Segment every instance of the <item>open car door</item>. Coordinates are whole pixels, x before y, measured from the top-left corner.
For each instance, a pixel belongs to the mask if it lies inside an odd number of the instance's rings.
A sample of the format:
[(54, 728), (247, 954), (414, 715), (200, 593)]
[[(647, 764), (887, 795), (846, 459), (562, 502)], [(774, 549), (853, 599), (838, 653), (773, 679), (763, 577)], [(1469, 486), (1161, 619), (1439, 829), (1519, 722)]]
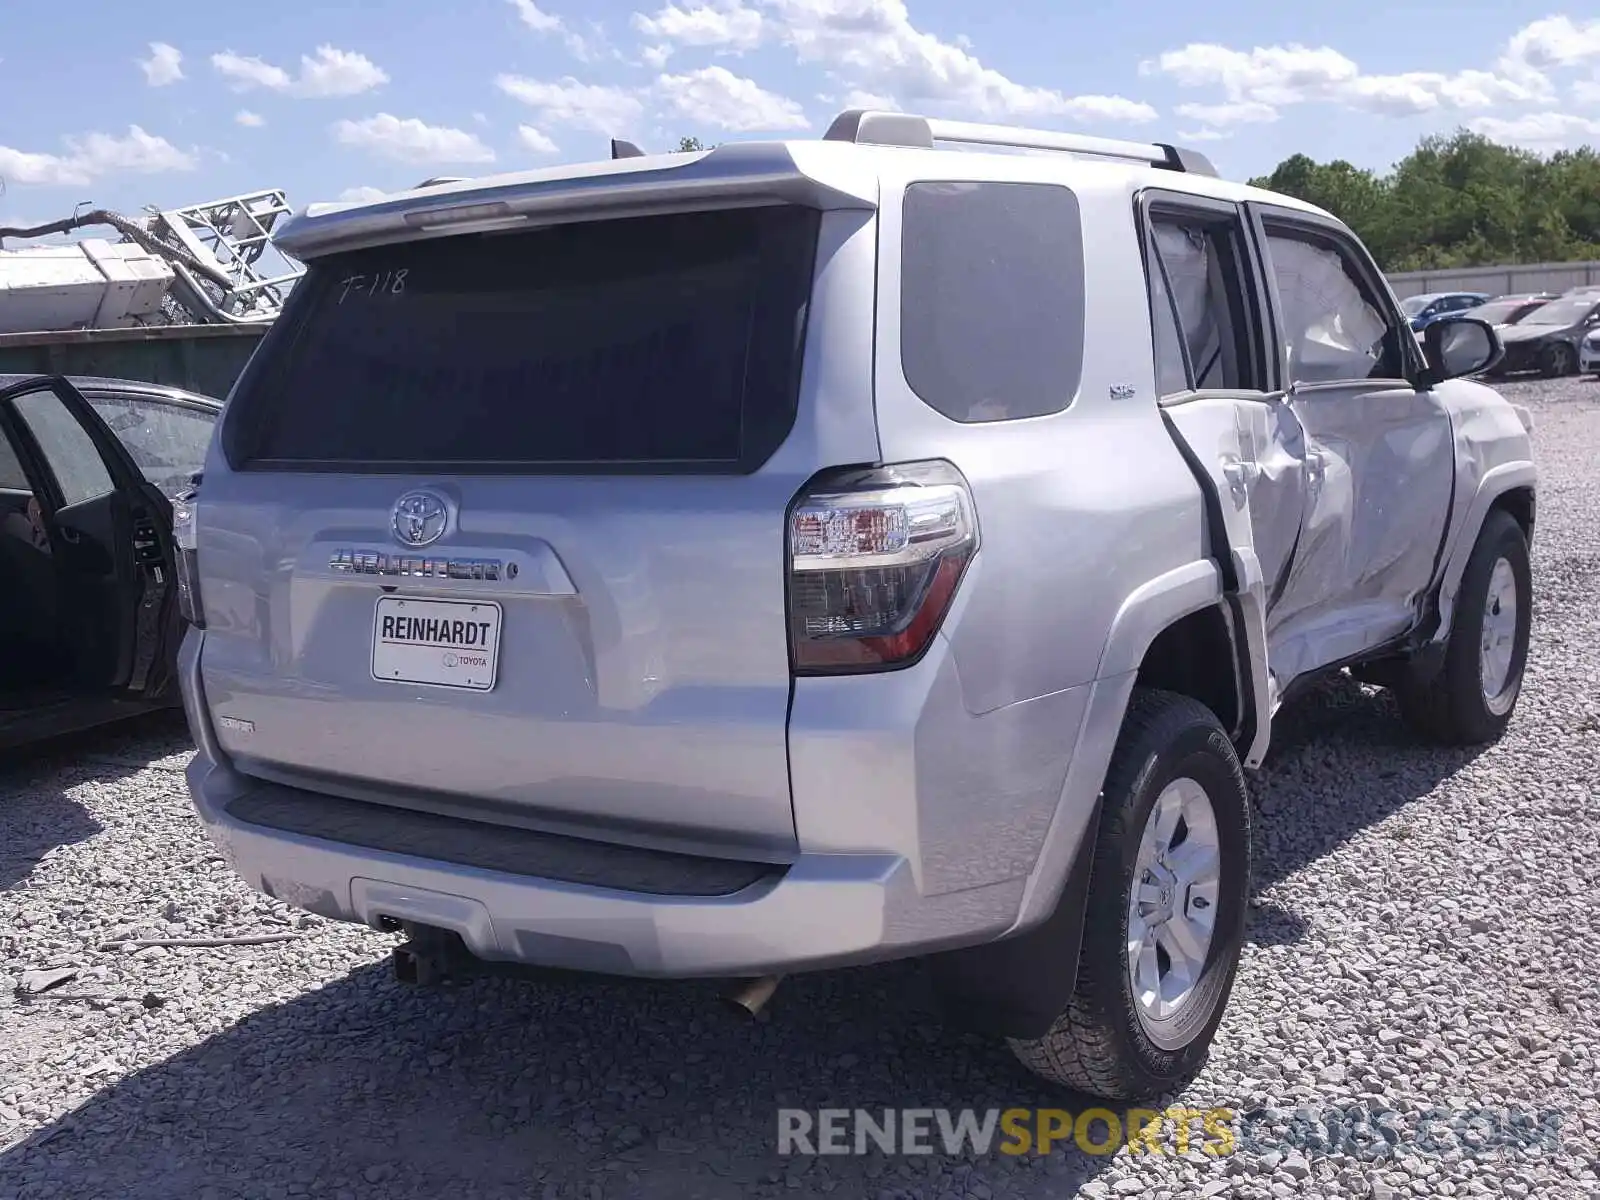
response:
[(178, 626), (173, 578), (169, 502), (143, 475), (88, 401), (62, 376), (40, 376), (0, 389), (0, 425), (33, 486), (41, 546), (51, 563), (55, 589), (55, 628), (39, 632), (53, 648), (50, 686), (79, 694), (154, 701), (165, 697), (173, 683), (166, 665)]

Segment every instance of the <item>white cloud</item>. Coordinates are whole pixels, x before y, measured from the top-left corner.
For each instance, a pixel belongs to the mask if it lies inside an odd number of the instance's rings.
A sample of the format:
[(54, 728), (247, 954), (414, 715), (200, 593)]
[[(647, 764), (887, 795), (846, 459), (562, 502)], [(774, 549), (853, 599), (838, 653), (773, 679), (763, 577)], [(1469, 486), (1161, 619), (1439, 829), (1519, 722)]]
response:
[(289, 74), (281, 68), (267, 63), (258, 57), (237, 55), (230, 51), (212, 54), (210, 61), (214, 69), (231, 81), (236, 91), (245, 91), (257, 87), (278, 91), (287, 91), (293, 82)]
[(1310, 48), (1297, 44), (1240, 51), (1212, 43), (1191, 43), (1178, 50), (1163, 52), (1156, 60), (1140, 63), (1140, 74), (1166, 74), (1185, 87), (1219, 85), (1232, 101), (1252, 100), (1271, 105), (1291, 104), (1349, 83), (1360, 75), (1358, 65), (1330, 47)]
[(65, 139), (67, 152), (63, 154), (27, 152), (0, 145), (0, 177), (13, 184), (82, 186), (102, 176), (118, 174), (155, 174), (193, 170), (198, 163), (195, 156), (178, 148), (163, 138), (148, 133), (139, 125), (130, 125), (125, 137), (96, 132)]
[(338, 195), (337, 199), (342, 202), (366, 203), (375, 201), (383, 198), (388, 194), (382, 189), (369, 186), (354, 186), (342, 190)]
[(778, 37), (792, 48), (802, 62), (821, 63), (850, 87), (892, 94), (912, 103), (929, 102), (970, 116), (1085, 119), (1139, 122), (1153, 120), (1157, 114), (1150, 105), (1118, 96), (1072, 96), (1050, 88), (1020, 84), (981, 62), (967, 47), (964, 39), (949, 43), (912, 25), (904, 0), (762, 0), (778, 26)]
[(1217, 87), (1231, 105), (1261, 105), (1279, 108), (1302, 103), (1334, 103), (1379, 115), (1404, 117), (1451, 111), (1487, 111), (1510, 105), (1550, 102), (1556, 91), (1546, 72), (1600, 60), (1600, 19), (1580, 24), (1563, 15), (1535, 21), (1511, 36), (1493, 69), (1470, 69), (1448, 72), (1418, 70), (1388, 74), (1366, 74), (1353, 59), (1328, 46), (1311, 47), (1296, 43), (1241, 50), (1213, 43), (1192, 43), (1140, 64), (1142, 75), (1165, 75), (1184, 87)]
[(664, 44), (655, 46), (646, 47), (640, 52), (643, 60), (646, 64), (653, 68), (659, 69), (665, 66), (673, 52), (673, 47)]
[(545, 134), (533, 126), (519, 123), (518, 130), (518, 138), (521, 145), (526, 149), (537, 154), (555, 154), (559, 152), (559, 148), (555, 142)]
[(1580, 104), (1600, 106), (1600, 76), (1595, 79), (1580, 81), (1574, 84), (1572, 92), (1573, 99)]
[(1537, 20), (1522, 28), (1509, 40), (1502, 61), (1502, 67), (1514, 69), (1519, 66), (1538, 70), (1574, 66), (1590, 60), (1600, 60), (1600, 18), (1579, 24), (1563, 14)]
[(169, 85), (184, 78), (181, 67), (182, 55), (178, 48), (163, 42), (150, 42), (149, 46), (150, 56), (145, 59), (136, 60), (150, 86), (157, 87)]
[(765, 90), (752, 80), (736, 75), (722, 67), (713, 65), (680, 75), (661, 75), (657, 81), (657, 88), (663, 101), (673, 113), (695, 122), (734, 131), (779, 130), (807, 128), (809, 123), (800, 104), (790, 99)]
[(891, 111), (899, 111), (900, 107), (896, 100), (891, 96), (859, 89), (851, 89), (843, 96), (843, 109)]
[(682, 7), (670, 2), (652, 16), (636, 12), (632, 18), (633, 28), (658, 42), (702, 48), (722, 48), (736, 52), (752, 50), (762, 41), (765, 20), (759, 11), (746, 7), (738, 0), (716, 0), (697, 4), (690, 0), (690, 6)]
[(544, 12), (531, 0), (510, 0), (524, 25), (535, 32), (548, 33), (559, 31), (563, 24), (560, 18)]
[(265, 120), (261, 115), (249, 110), (239, 110), (235, 115), (235, 123), (245, 127), (260, 127), (265, 125)]
[(496, 77), (495, 84), (501, 91), (538, 112), (543, 124), (578, 127), (609, 135), (618, 134), (632, 128), (644, 116), (644, 104), (637, 94), (624, 88), (582, 83), (570, 76), (554, 82), (536, 80), (514, 75), (503, 74)]
[(1545, 110), (1509, 118), (1481, 117), (1467, 123), (1470, 129), (1497, 142), (1514, 144), (1536, 149), (1554, 149), (1592, 142), (1600, 135), (1600, 119)]
[(1176, 107), (1175, 112), (1182, 118), (1202, 122), (1209, 126), (1224, 126), (1254, 123), (1268, 123), (1278, 120), (1278, 113), (1274, 106), (1257, 101), (1239, 101), (1217, 104), (1183, 104)]
[(494, 160), (494, 152), (473, 133), (449, 127), (431, 126), (416, 118), (400, 118), (384, 112), (362, 120), (340, 120), (331, 127), (338, 143), (397, 161), (414, 164), (463, 163), (486, 163)]
[(213, 54), (210, 60), (215, 70), (229, 80), (236, 92), (260, 88), (300, 98), (323, 98), (352, 96), (372, 90), (388, 82), (389, 75), (364, 55), (324, 44), (318, 47), (314, 55), (301, 55), (299, 74), (294, 77), (285, 69), (253, 56), (241, 56), (229, 51)]
[(541, 35), (559, 35), (572, 56), (582, 62), (590, 63), (605, 57), (620, 57), (610, 44), (602, 24), (592, 20), (588, 22), (589, 32), (586, 36), (570, 26), (563, 18), (544, 11), (532, 0), (508, 0), (525, 27)]

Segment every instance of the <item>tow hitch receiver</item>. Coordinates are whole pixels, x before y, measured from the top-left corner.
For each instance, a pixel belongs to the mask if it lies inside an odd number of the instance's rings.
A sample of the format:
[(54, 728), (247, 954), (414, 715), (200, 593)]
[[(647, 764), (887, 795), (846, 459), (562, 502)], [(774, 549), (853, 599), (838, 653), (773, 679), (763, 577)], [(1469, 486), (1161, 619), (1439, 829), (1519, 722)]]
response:
[(400, 983), (417, 986), (432, 986), (463, 982), (488, 973), (487, 966), (473, 955), (455, 932), (431, 927), (406, 924), (405, 928), (410, 939), (392, 951), (392, 965), (395, 979)]

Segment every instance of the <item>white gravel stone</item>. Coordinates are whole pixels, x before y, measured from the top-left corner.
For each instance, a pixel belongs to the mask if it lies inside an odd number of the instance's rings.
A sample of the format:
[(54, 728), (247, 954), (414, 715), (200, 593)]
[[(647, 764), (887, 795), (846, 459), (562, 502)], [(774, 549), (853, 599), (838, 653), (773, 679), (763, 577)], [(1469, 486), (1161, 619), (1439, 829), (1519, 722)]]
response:
[[(1175, 1104), (1238, 1111), (1239, 1154), (1089, 1157), (1067, 1147), (1050, 1156), (779, 1158), (775, 1108), (1082, 1106), (1079, 1098), (1048, 1094), (996, 1045), (939, 1028), (922, 1002), (915, 968), (901, 965), (788, 980), (764, 1023), (737, 1022), (713, 1003), (710, 987), (593, 981), (487, 982), (431, 993), (392, 983), (385, 958), (394, 938), (306, 916), (246, 889), (197, 830), (182, 783), (188, 741), (179, 723), (156, 720), (78, 740), (0, 771), (0, 1197), (138, 1200), (177, 1196), (450, 1197), (1023, 1197), (1534, 1196), (1556, 1200), (1600, 1194), (1596, 946), (1600, 931), (1600, 541), (1600, 383), (1573, 380), (1505, 386), (1534, 412), (1543, 486), (1535, 542), (1536, 625), (1525, 696), (1503, 742), (1476, 753), (1415, 745), (1383, 694), (1339, 681), (1285, 709), (1253, 791), (1261, 807), (1249, 946), (1211, 1061)], [(1545, 1143), (1511, 1144), (1489, 1124), (1452, 1130), (1447, 1119), (1492, 1111), (1560, 1116)], [(296, 940), (254, 947), (100, 949), (126, 939), (290, 933)], [(17, 990), (24, 971), (76, 971), (42, 995)]]

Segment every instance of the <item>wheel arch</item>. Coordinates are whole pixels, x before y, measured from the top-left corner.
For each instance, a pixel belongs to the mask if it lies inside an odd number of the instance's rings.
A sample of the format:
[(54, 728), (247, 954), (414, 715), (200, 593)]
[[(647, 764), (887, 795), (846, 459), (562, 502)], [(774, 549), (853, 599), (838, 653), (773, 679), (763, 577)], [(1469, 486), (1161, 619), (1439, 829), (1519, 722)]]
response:
[(1505, 511), (1518, 523), (1531, 544), (1537, 516), (1537, 469), (1531, 461), (1519, 460), (1499, 464), (1484, 472), (1466, 514), (1445, 558), (1435, 595), (1436, 621), (1428, 641), (1434, 647), (1441, 647), (1448, 634), (1454, 614), (1455, 602), (1466, 566), (1490, 513), (1496, 510)]
[[(1249, 682), (1252, 649), (1214, 561), (1201, 560), (1161, 575), (1134, 590), (1119, 610), (1106, 639), (1096, 689), (1106, 707), (1085, 717), (1086, 729), (1098, 724), (1112, 736), (1082, 736), (1075, 747), (1060, 805), (1013, 932), (998, 940), (933, 955), (927, 960), (933, 986), (949, 1019), (984, 1034), (1021, 1038), (1041, 1037), (1065, 1006), (1074, 989), (1100, 818), (1100, 794), (1113, 752), (1136, 687), (1158, 688), (1191, 697), (1211, 710), (1231, 736), (1242, 758), (1255, 740), (1257, 704)], [(1065, 854), (1063, 817), (1088, 810), (1076, 844)]]

